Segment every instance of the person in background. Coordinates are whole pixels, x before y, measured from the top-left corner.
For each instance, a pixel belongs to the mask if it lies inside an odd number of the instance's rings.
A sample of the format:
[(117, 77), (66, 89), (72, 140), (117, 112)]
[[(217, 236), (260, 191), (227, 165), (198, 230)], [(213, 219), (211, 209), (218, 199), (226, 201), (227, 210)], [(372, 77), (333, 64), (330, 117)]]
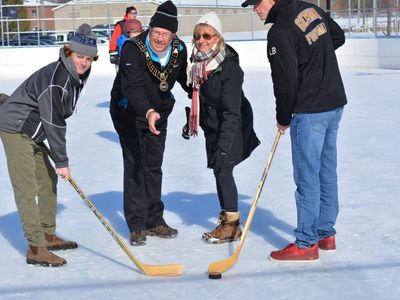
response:
[(191, 62), (188, 67), (188, 80), (193, 89), (191, 113), (189, 119), (189, 135), (197, 135), (199, 124), (203, 130), (206, 144), (207, 164), (214, 172), (218, 197), (221, 209), (219, 216), (219, 223), (215, 229), (202, 235), (203, 240), (212, 243), (221, 243), (235, 241), (241, 237), (240, 214), (238, 208), (238, 191), (233, 175), (233, 170), (235, 166), (248, 157), (251, 153), (260, 143), (253, 129), (253, 115), (251, 106), (242, 89), (244, 74), (239, 64), (239, 56), (233, 48), (224, 42), (221, 22), (215, 12), (209, 12), (201, 17), (194, 28), (193, 39), (193, 49), (191, 57)]
[[(159, 5), (149, 24), (150, 28), (133, 39), (128, 39), (123, 45), (119, 71), (115, 79), (111, 93), (110, 111), (114, 126), (118, 134), (123, 154), (124, 170), (124, 212), (126, 221), (130, 231), (130, 245), (142, 245), (146, 243), (146, 236), (155, 236), (165, 238), (177, 237), (178, 231), (168, 226), (163, 216), (164, 210), (164, 205), (161, 199), (162, 175), (162, 165), (167, 133), (167, 122), (176, 100), (171, 92), (177, 80), (186, 92), (190, 92), (186, 84), (187, 50), (185, 44), (176, 35), (178, 27), (177, 9), (172, 1), (167, 1)], [(121, 100), (127, 100), (121, 106)]]
[(334, 228), (338, 214), (337, 153), (337, 134), (344, 107), (347, 101), (335, 53), (335, 49), (343, 45), (345, 41), (344, 33), (339, 26), (318, 6), (298, 0), (246, 0), (241, 6), (254, 5), (253, 9), (262, 21), (273, 24), (268, 33), (267, 53), (271, 68), (276, 104), (276, 117), (278, 130), (283, 134), (290, 126), (290, 131), (294, 180), (297, 188), (295, 192), (297, 211), (297, 227), (295, 231), (295, 242), (291, 243), (281, 250), (271, 252), (270, 259), (281, 261), (314, 261), (319, 259), (319, 249), (328, 250), (336, 250), (335, 238), (336, 232)]
[[(57, 186), (57, 175), (67, 180), (70, 174), (69, 161), (66, 149), (66, 119), (73, 114), (80, 94), (89, 76), (92, 62), (98, 59), (97, 53), (96, 36), (88, 24), (82, 24), (75, 33), (69, 44), (60, 49), (58, 60), (38, 70), (23, 82), (11, 95), (0, 108), (0, 137), (4, 147), (9, 174), (19, 215), (28, 244), (26, 259), (27, 263), (44, 266), (60, 266), (66, 264), (66, 260), (54, 254), (48, 250), (73, 249), (78, 247), (76, 242), (63, 240), (55, 234), (56, 228)], [(47, 139), (50, 149), (51, 157), (55, 165), (55, 170), (51, 164), (43, 143)]]
[(123, 30), (125, 22), (128, 20), (136, 20), (137, 18), (137, 11), (135, 7), (134, 6), (130, 6), (126, 8), (126, 12), (123, 19), (117, 22), (114, 27), (114, 31), (113, 32), (109, 43), (109, 47), (110, 63), (115, 65), (118, 66), (119, 62), (119, 58), (117, 41), (119, 37), (123, 34)]
[(118, 54), (119, 58), (121, 56), (122, 48), (123, 45), (127, 39), (136, 37), (137, 36), (141, 33), (143, 32), (143, 28), (142, 24), (139, 20), (135, 19), (131, 19), (133, 20), (127, 20), (124, 25), (123, 29), (123, 33), (117, 40), (117, 44)]

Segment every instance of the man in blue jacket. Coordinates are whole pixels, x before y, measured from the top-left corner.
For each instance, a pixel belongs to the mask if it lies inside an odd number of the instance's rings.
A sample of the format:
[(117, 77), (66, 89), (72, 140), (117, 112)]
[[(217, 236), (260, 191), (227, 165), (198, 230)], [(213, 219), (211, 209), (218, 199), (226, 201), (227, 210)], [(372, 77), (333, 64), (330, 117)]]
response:
[(337, 133), (344, 106), (347, 101), (334, 50), (343, 45), (345, 40), (343, 31), (320, 7), (298, 0), (247, 0), (241, 4), (244, 8), (251, 4), (261, 20), (273, 24), (268, 33), (267, 54), (271, 67), (276, 103), (276, 114), (277, 126), (282, 134), (290, 127), (294, 180), (297, 188), (295, 192), (297, 211), (297, 227), (295, 231), (296, 240), (281, 250), (271, 252), (270, 259), (282, 261), (319, 260), (318, 248), (326, 250), (336, 250), (334, 227), (338, 213), (337, 158)]

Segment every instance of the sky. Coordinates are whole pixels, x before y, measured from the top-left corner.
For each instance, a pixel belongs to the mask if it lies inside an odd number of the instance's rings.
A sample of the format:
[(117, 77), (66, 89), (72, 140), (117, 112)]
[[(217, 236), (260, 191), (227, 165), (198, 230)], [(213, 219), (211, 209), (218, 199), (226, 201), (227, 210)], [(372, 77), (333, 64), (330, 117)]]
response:
[[(44, 268), (25, 264), (27, 244), (22, 231), (8, 175), (4, 150), (0, 145), (0, 299), (227, 299), (320, 299), (383, 300), (400, 298), (400, 209), (398, 197), (400, 193), (400, 133), (396, 128), (400, 114), (399, 93), (400, 70), (340, 68), (348, 99), (338, 137), (338, 161), (340, 212), (337, 223), (337, 251), (333, 253), (320, 252), (320, 261), (309, 263), (290, 263), (274, 262), (268, 259), (269, 253), (293, 241), (296, 218), (289, 135), (284, 135), (279, 144), (253, 219), (250, 230), (236, 265), (222, 275), (220, 280), (208, 280), (207, 270), (209, 263), (230, 257), (238, 243), (211, 245), (201, 241), (201, 234), (216, 227), (219, 208), (212, 171), (206, 168), (204, 137), (186, 140), (181, 137), (181, 129), (185, 122), (184, 107), (190, 103), (177, 85), (173, 91), (177, 101), (169, 122), (166, 149), (164, 157), (162, 198), (165, 204), (165, 218), (168, 224), (180, 231), (176, 239), (149, 237), (146, 247), (128, 247), (141, 262), (148, 264), (180, 263), (184, 265), (184, 275), (176, 277), (149, 277), (139, 271), (68, 182), (58, 181), (58, 194), (57, 234), (64, 238), (75, 240), (79, 245), (78, 249), (56, 252), (68, 261), (66, 266), (59, 268)], [(67, 146), (72, 176), (127, 244), (130, 237), (122, 211), (122, 159), (121, 150), (108, 111), (109, 94), (115, 74), (114, 67), (108, 63), (107, 47), (101, 46), (99, 60), (94, 63), (92, 73), (74, 114), (67, 122)], [(239, 206), (244, 224), (257, 189), (276, 131), (274, 115), (274, 101), (270, 72), (265, 55), (265, 45), (261, 42), (232, 42), (231, 44), (239, 53), (245, 76), (243, 89), (254, 110), (255, 131), (262, 143), (253, 153), (251, 157), (236, 167), (234, 173), (239, 193)], [(57, 59), (58, 48), (0, 49), (0, 92), (9, 94), (36, 69)]]

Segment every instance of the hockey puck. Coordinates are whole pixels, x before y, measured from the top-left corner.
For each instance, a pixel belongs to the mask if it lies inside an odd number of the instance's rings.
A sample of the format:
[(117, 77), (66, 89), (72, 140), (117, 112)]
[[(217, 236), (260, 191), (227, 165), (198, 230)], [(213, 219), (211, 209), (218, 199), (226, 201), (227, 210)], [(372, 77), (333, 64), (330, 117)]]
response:
[(220, 279), (222, 278), (222, 274), (218, 272), (212, 272), (214, 273), (209, 273), (209, 279)]

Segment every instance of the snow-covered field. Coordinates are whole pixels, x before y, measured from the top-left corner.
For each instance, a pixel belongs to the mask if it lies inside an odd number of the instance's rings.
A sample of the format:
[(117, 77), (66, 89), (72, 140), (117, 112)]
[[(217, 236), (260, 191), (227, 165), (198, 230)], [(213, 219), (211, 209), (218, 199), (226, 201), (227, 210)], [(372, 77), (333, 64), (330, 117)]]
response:
[[(231, 256), (237, 244), (209, 245), (201, 241), (201, 234), (215, 227), (218, 211), (218, 204), (212, 172), (206, 168), (203, 137), (187, 141), (181, 138), (181, 129), (184, 122), (184, 106), (189, 104), (178, 86), (174, 91), (177, 102), (169, 123), (167, 143), (163, 168), (164, 176), (162, 196), (166, 207), (165, 216), (168, 223), (180, 231), (176, 239), (164, 240), (150, 237), (146, 247), (129, 247), (140, 260), (149, 264), (183, 263), (185, 268), (181, 277), (158, 278), (150, 277), (141, 274), (69, 184), (59, 180), (58, 235), (78, 241), (79, 248), (58, 253), (69, 261), (63, 268), (43, 268), (27, 265), (25, 261), (26, 244), (20, 224), (7, 171), (4, 150), (0, 146), (0, 299), (215, 299), (363, 299), (400, 299), (400, 209), (398, 197), (400, 193), (400, 133), (397, 129), (400, 114), (399, 93), (400, 71), (380, 69), (341, 69), (349, 101), (346, 107), (339, 135), (339, 159), (340, 213), (336, 228), (338, 250), (334, 253), (321, 252), (319, 263), (279, 263), (268, 260), (269, 252), (292, 242), (296, 219), (289, 136), (285, 134), (279, 145), (255, 214), (252, 226), (237, 264), (223, 275), (222, 280), (210, 280), (207, 276), (208, 263)], [(85, 92), (78, 103), (77, 111), (68, 121), (67, 143), (73, 176), (92, 201), (127, 242), (129, 237), (122, 210), (122, 154), (108, 112), (109, 93), (115, 73), (109, 62), (106, 49), (101, 49), (101, 59), (95, 63)], [(246, 218), (276, 132), (272, 86), (266, 58), (255, 61), (251, 59), (265, 52), (265, 45), (254, 43), (253, 53), (244, 52), (242, 43), (231, 43), (239, 52), (245, 74), (244, 90), (253, 105), (256, 131), (262, 143), (250, 158), (235, 169), (243, 222)], [(57, 58), (58, 49), (0, 49), (0, 92), (10, 93), (33, 71)]]

